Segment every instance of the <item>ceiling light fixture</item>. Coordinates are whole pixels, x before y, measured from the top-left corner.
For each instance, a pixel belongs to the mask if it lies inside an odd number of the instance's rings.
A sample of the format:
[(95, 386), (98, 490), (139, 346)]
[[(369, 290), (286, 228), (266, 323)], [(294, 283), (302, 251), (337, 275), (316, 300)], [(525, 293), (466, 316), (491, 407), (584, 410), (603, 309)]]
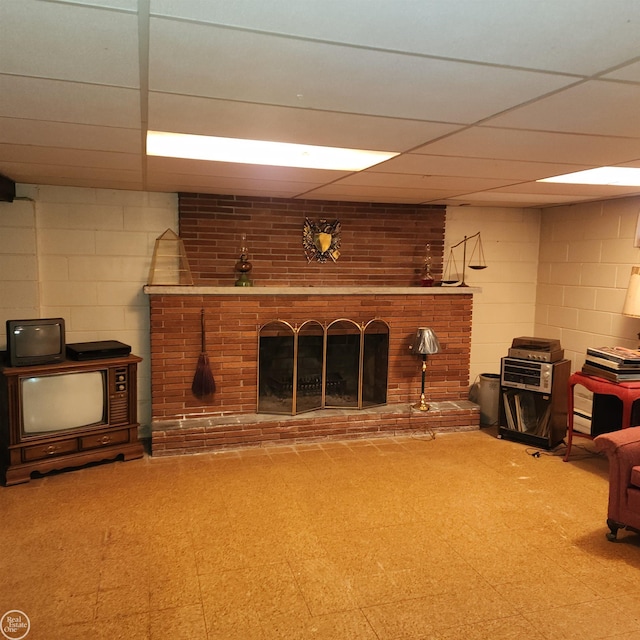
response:
[(640, 168), (626, 167), (601, 167), (557, 176), (539, 180), (536, 182), (543, 182), (573, 184), (608, 185), (615, 186), (640, 186)]
[(154, 131), (147, 131), (147, 155), (222, 162), (348, 171), (360, 171), (398, 155), (400, 153), (366, 150), (328, 147), (243, 139), (227, 138)]

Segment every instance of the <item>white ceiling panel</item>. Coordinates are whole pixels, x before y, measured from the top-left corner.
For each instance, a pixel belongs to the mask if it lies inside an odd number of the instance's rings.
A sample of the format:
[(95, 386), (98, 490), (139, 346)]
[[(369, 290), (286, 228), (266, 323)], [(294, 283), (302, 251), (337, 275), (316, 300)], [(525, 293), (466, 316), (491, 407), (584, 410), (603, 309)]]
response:
[(474, 127), (428, 144), (414, 151), (431, 154), (495, 159), (576, 164), (585, 164), (596, 166), (626, 162), (640, 158), (640, 138), (617, 138), (605, 136), (593, 136), (525, 130), (503, 129), (488, 127)]
[(640, 138), (640, 85), (607, 81), (590, 81), (563, 91), (538, 102), (512, 110), (508, 113), (490, 119), (487, 124), (500, 127), (530, 129), (542, 129), (550, 131)]
[(140, 127), (140, 115), (139, 92), (132, 89), (117, 88), (105, 86), (20, 76), (0, 75), (0, 116), (85, 124), (136, 129)]
[(518, 200), (514, 200), (513, 194), (505, 193), (494, 191), (483, 192), (467, 194), (463, 196), (455, 196), (437, 203), (450, 205), (467, 206), (471, 205), (480, 207), (487, 206), (539, 208), (584, 201), (588, 201), (592, 198), (586, 197), (577, 198), (570, 196), (556, 196), (552, 197), (548, 195), (526, 193), (518, 195)]
[(640, 82), (640, 61), (636, 61), (635, 63), (629, 64), (609, 73), (603, 75), (602, 78), (607, 79), (627, 81), (636, 83)]
[(170, 174), (164, 174), (160, 172), (152, 172), (149, 178), (154, 184), (161, 185), (168, 183), (172, 185), (172, 191), (194, 191), (197, 187), (199, 191), (208, 184), (215, 184), (215, 193), (236, 193), (238, 189), (247, 194), (253, 189), (256, 182), (260, 185), (260, 190), (269, 195), (276, 193), (283, 197), (294, 198), (318, 185), (314, 183), (290, 182), (282, 180), (272, 180), (244, 179), (240, 177), (215, 176), (209, 179), (198, 175)]
[[(101, 185), (106, 187), (111, 179), (121, 184), (127, 183), (131, 189), (141, 181), (141, 171), (132, 171), (108, 169), (100, 169), (88, 167), (69, 166), (60, 164), (23, 164), (11, 162), (7, 162), (2, 165), (18, 176), (17, 180), (20, 182), (40, 184), (57, 184), (72, 185), (75, 178), (83, 182), (77, 186), (85, 186), (92, 180), (100, 181)], [(27, 179), (32, 176), (35, 180)], [(48, 181), (55, 178), (55, 182)], [(111, 188), (122, 188), (115, 186)]]
[(130, 171), (139, 171), (141, 166), (139, 155), (107, 152), (98, 152), (86, 150), (66, 149), (52, 147), (0, 144), (0, 159), (15, 162), (26, 163), (74, 166), (86, 168), (107, 168)]
[(578, 171), (589, 168), (589, 165), (582, 165), (490, 159), (484, 158), (469, 158), (457, 156), (427, 155), (416, 153), (406, 153), (391, 159), (371, 169), (377, 173), (432, 175), (458, 177), (466, 176), (470, 177), (497, 178), (515, 180), (535, 180), (554, 175)]
[(335, 183), (316, 189), (309, 193), (305, 194), (305, 198), (321, 199), (326, 198), (334, 200), (339, 199), (349, 200), (353, 198), (359, 200), (366, 198), (366, 193), (374, 193), (376, 197), (369, 200), (376, 202), (407, 202), (406, 196), (407, 192), (411, 193), (412, 201), (419, 203), (458, 195), (461, 190), (417, 188), (410, 189), (388, 186), (354, 185), (349, 185), (341, 183)]
[(63, 2), (64, 4), (75, 5), (93, 6), (107, 9), (122, 10), (127, 10), (134, 13), (138, 11), (139, 0), (41, 0), (45, 2)]
[[(356, 201), (531, 207), (640, 195), (640, 188), (546, 185), (536, 179), (604, 165), (640, 166), (640, 48), (640, 2), (636, 0), (501, 0), (493, 2), (474, 0), (291, 0), (217, 2), (197, 0), (0, 0), (0, 174), (23, 183), (142, 190), (176, 191)], [(157, 130), (398, 152), (400, 156), (357, 174), (146, 157), (146, 132), (150, 127)]]
[[(640, 5), (634, 0), (535, 0), (502, 0), (498, 2), (480, 2), (476, 0), (382, 0), (372, 5), (371, 0), (273, 0), (267, 3), (256, 0), (235, 0), (231, 2), (208, 2), (201, 0), (151, 0), (151, 14), (248, 29), (381, 49), (419, 53), (424, 55), (478, 61), (485, 63), (590, 75), (602, 69), (618, 65), (638, 55), (637, 36), (640, 25)], [(602, 38), (596, 47), (595, 37)], [(616, 46), (609, 46), (614, 38)]]
[(503, 193), (536, 193), (545, 194), (553, 196), (558, 195), (577, 196), (581, 195), (595, 199), (609, 198), (622, 195), (632, 195), (637, 193), (638, 189), (634, 187), (623, 187), (611, 185), (583, 185), (556, 183), (521, 183), (521, 184), (502, 187), (498, 190)]
[(137, 59), (138, 52), (137, 33), (137, 18), (135, 14), (32, 0), (3, 0), (1, 4), (2, 34), (0, 41), (0, 59), (5, 73), (46, 78), (51, 78), (135, 88), (139, 87), (139, 66), (131, 63)]
[(236, 163), (210, 162), (205, 161), (157, 157), (148, 157), (147, 162), (147, 171), (158, 171), (166, 174), (189, 175), (225, 177), (236, 177), (251, 180), (295, 181), (312, 183), (318, 185), (333, 181), (346, 176), (348, 172), (286, 167), (275, 167)]
[[(207, 26), (156, 19), (151, 21), (150, 68), (150, 87), (152, 91), (173, 92), (233, 100), (394, 117), (461, 123), (470, 123), (575, 82), (575, 78), (558, 74), (547, 74), (363, 49)], [(495, 92), (481, 91), (488, 85), (495, 87)], [(447, 92), (438, 90), (446, 84)]]
[(393, 174), (386, 174), (373, 171), (368, 171), (351, 175), (336, 182), (335, 186), (350, 185), (381, 187), (387, 187), (415, 189), (446, 190), (461, 192), (474, 191), (503, 187), (513, 184), (513, 181), (503, 179), (485, 178), (459, 177), (427, 175)]
[(151, 92), (149, 98), (149, 128), (155, 130), (227, 137), (278, 141), (327, 146), (337, 146), (392, 151), (404, 151), (457, 130), (460, 126), (418, 120), (381, 117), (307, 109), (296, 107), (283, 107)]
[(62, 149), (91, 149), (99, 151), (140, 154), (140, 130), (56, 122), (18, 118), (6, 118), (0, 117), (0, 142), (19, 145), (54, 147)]

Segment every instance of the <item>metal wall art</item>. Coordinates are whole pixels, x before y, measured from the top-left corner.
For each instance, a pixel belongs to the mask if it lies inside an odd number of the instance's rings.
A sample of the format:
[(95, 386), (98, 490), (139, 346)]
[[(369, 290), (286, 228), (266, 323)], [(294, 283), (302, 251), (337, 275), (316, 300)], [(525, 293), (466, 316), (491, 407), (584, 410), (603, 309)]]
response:
[(330, 257), (335, 263), (341, 254), (339, 250), (341, 241), (340, 237), (341, 225), (339, 219), (332, 222), (322, 219), (317, 223), (306, 217), (303, 229), (303, 246), (308, 262), (315, 260), (324, 264)]

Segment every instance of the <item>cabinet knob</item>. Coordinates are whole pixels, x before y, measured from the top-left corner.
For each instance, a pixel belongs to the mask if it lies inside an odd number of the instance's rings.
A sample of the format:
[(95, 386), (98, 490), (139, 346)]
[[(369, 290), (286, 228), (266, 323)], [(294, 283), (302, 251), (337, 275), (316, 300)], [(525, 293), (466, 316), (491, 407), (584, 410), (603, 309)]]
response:
[(105, 445), (110, 443), (111, 439), (112, 438), (108, 435), (104, 435), (101, 439), (101, 444)]
[(52, 455), (56, 453), (58, 451), (59, 447), (55, 445), (50, 445), (45, 449), (45, 453), (48, 455)]

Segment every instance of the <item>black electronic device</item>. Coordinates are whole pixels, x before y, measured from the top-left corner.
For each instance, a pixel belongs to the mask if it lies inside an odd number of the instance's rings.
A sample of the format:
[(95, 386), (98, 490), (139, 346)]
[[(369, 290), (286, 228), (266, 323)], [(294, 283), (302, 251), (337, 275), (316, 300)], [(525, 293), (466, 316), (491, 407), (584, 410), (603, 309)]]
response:
[(14, 181), (4, 175), (0, 174), (0, 202), (13, 202), (16, 196), (16, 186)]
[(511, 348), (508, 353), (509, 357), (514, 358), (554, 363), (564, 358), (564, 351), (560, 345), (560, 341), (556, 339), (551, 339), (528, 337), (519, 337), (513, 339)]
[(115, 340), (107, 340), (105, 341), (98, 341), (78, 343), (67, 344), (67, 357), (73, 360), (82, 361), (107, 358), (127, 357), (131, 352), (130, 346)]

